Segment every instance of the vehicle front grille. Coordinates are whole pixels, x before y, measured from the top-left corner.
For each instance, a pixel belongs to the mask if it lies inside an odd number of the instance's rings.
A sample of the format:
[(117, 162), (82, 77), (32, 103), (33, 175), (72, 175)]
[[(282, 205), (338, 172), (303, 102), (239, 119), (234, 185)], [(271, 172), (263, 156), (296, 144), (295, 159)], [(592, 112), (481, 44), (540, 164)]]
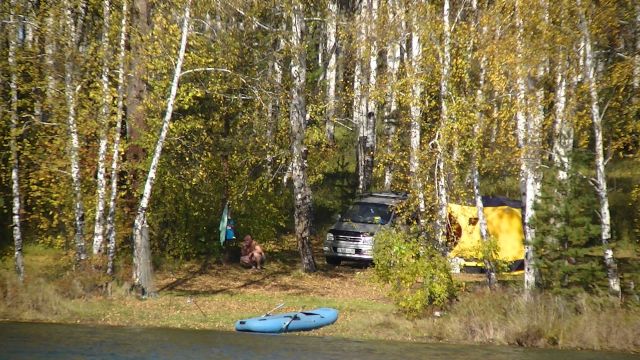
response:
[(356, 231), (336, 230), (330, 230), (330, 231), (334, 236), (336, 241), (341, 241), (346, 242), (357, 243), (361, 242), (361, 233)]
[(340, 241), (357, 243), (361, 242), (361, 237), (357, 236), (359, 237), (340, 235), (335, 235), (335, 240)]

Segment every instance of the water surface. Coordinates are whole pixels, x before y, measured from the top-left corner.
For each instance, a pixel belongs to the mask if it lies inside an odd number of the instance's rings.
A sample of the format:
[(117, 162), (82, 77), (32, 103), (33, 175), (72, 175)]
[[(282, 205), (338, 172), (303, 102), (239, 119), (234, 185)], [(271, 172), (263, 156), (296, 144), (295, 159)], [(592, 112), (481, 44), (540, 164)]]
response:
[(298, 336), (293, 334), (281, 335), (266, 335), (205, 330), (189, 330), (158, 328), (135, 328), (56, 324), (0, 322), (0, 359), (275, 359), (279, 360), (302, 359), (379, 360), (400, 359), (443, 359), (450, 360), (491, 359), (560, 360), (568, 359), (585, 360), (590, 359), (599, 360), (640, 359), (639, 355), (598, 352), (530, 349), (502, 346), (425, 344), (385, 341), (357, 341), (325, 337)]

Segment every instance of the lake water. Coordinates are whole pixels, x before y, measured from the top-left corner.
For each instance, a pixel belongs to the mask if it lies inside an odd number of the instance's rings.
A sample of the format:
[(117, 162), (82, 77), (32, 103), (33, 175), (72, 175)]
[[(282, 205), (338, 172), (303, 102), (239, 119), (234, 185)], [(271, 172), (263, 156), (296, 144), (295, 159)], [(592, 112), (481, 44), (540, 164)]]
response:
[(384, 341), (357, 341), (325, 337), (297, 336), (293, 334), (281, 335), (265, 335), (215, 331), (154, 328), (134, 328), (55, 324), (0, 322), (0, 359), (219, 359), (275, 359), (279, 360), (302, 359), (342, 359), (352, 360), (401, 359), (492, 360), (513, 359), (550, 360), (571, 359), (584, 360), (588, 359), (599, 360), (640, 359), (638, 355), (598, 352), (527, 349), (514, 347), (424, 344)]

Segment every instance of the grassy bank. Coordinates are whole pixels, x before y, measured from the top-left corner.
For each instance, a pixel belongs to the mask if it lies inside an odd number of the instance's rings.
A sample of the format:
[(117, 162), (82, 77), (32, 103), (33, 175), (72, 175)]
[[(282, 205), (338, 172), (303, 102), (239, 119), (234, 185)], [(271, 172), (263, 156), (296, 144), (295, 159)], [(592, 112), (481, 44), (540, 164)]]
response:
[(336, 324), (313, 332), (300, 334), (304, 336), (334, 336), (356, 339), (380, 339), (410, 341), (439, 341), (457, 343), (486, 343), (541, 347), (573, 348), (640, 352), (640, 311), (636, 308), (618, 306), (605, 296), (582, 295), (569, 299), (539, 295), (531, 305), (524, 302), (513, 284), (493, 293), (486, 291), (477, 277), (465, 276), (466, 286), (458, 301), (439, 317), (408, 320), (398, 313), (381, 288), (374, 286), (372, 269), (349, 265), (332, 268), (321, 266), (316, 274), (304, 274), (297, 269), (295, 252), (271, 249), (271, 261), (264, 271), (245, 270), (234, 264), (228, 265), (214, 262), (175, 264), (163, 264), (157, 273), (158, 297), (142, 300), (129, 294), (126, 279), (130, 273), (124, 270), (121, 278), (107, 285), (102, 285), (105, 278), (89, 268), (82, 271), (81, 279), (71, 267), (72, 259), (56, 251), (28, 248), (26, 256), (28, 277), (23, 286), (19, 285), (12, 270), (10, 258), (5, 258), (0, 273), (0, 319), (9, 320), (209, 329), (232, 331), (235, 320), (264, 313), (280, 303), (284, 303), (283, 311), (324, 306), (340, 309), (340, 317)]

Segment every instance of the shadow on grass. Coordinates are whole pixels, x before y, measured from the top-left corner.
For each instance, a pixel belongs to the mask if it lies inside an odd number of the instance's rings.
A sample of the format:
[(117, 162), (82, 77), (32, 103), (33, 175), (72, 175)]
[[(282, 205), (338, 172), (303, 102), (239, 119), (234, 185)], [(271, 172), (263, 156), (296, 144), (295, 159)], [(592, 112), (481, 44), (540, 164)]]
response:
[(334, 283), (350, 279), (357, 273), (365, 270), (370, 266), (366, 263), (352, 262), (345, 262), (339, 266), (332, 266), (325, 263), (321, 248), (316, 245), (314, 255), (317, 266), (317, 271), (313, 273), (304, 273), (301, 268), (298, 250), (291, 250), (291, 245), (272, 248), (267, 252), (267, 262), (263, 270), (256, 270), (243, 268), (237, 263), (224, 263), (220, 261), (213, 262), (210, 258), (205, 259), (200, 263), (185, 267), (176, 275), (171, 274), (171, 277), (164, 277), (164, 281), (159, 281), (160, 286), (159, 292), (172, 293), (183, 295), (214, 295), (259, 289), (281, 291), (291, 293), (315, 295), (322, 295), (326, 293), (328, 282)]

